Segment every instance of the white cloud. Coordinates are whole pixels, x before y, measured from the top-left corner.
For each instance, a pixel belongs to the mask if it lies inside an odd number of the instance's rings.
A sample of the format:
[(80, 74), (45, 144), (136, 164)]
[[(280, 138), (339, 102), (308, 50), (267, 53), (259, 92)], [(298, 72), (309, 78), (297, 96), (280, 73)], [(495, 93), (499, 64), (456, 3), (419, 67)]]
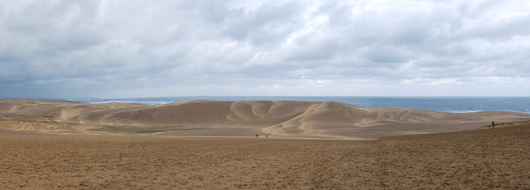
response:
[[(284, 0), (242, 1), (27, 1), (0, 1), (0, 93), (0, 97), (29, 97), (35, 94), (54, 97), (115, 97), (126, 96), (231, 95), (475, 95), (480, 95), (484, 85), (505, 89), (503, 95), (529, 93), (530, 66), (530, 29), (530, 3), (519, 1), (362, 1), (290, 1)], [(394, 89), (397, 93), (387, 93), (385, 89)]]

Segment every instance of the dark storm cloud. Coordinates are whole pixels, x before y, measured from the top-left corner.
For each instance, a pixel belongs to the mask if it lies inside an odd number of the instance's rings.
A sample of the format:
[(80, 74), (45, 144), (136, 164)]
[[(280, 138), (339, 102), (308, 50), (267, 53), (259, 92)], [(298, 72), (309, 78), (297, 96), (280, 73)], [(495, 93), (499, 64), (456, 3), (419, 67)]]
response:
[(227, 92), (221, 95), (304, 95), (381, 95), (385, 88), (406, 88), (409, 95), (432, 95), (421, 91), (427, 86), (453, 90), (455, 96), (468, 93), (464, 87), (493, 84), (509, 84), (526, 92), (530, 91), (523, 83), (529, 81), (530, 62), (530, 4), (520, 1), (366, 1), (181, 1), (0, 1), (0, 97), (11, 96), (25, 97), (27, 93), (53, 97), (106, 96), (123, 97), (194, 95), (218, 95), (217, 91)]

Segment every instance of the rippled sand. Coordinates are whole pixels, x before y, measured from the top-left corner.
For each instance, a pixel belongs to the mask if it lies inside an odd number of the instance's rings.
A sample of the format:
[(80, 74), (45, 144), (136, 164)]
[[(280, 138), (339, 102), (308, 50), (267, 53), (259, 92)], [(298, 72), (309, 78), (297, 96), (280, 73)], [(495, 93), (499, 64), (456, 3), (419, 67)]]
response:
[(449, 189), (490, 189), (494, 188), (513, 189), (530, 189), (530, 148), (529, 144), (530, 125), (524, 124), (515, 126), (459, 132), (432, 134), (384, 137), (374, 141), (314, 140), (251, 139), (211, 138), (173, 138), (126, 136), (116, 137), (108, 136), (60, 135), (41, 134), (35, 135), (20, 135), (26, 133), (16, 132), (0, 136), (0, 189), (52, 189), (56, 188), (91, 189), (231, 189), (239, 188), (244, 189), (396, 189), (428, 188)]

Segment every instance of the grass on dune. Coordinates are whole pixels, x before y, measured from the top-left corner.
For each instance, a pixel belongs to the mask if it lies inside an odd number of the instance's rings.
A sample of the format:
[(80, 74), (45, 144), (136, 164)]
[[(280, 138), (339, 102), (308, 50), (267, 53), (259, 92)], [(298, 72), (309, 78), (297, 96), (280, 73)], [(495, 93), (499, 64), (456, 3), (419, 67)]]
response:
[(204, 129), (202, 128), (188, 128), (181, 126), (162, 126), (157, 125), (153, 126), (102, 126), (102, 128), (96, 129), (92, 129), (90, 130), (97, 131), (101, 131), (113, 133), (117, 133), (136, 134), (141, 134), (154, 133), (161, 132), (178, 131), (189, 130), (193, 130)]
[[(144, 134), (161, 132), (180, 131), (191, 130), (195, 130), (206, 129), (204, 128), (190, 128), (182, 126), (166, 126), (162, 125), (144, 126), (117, 126), (105, 125), (100, 128), (96, 129), (90, 129), (88, 130), (97, 131), (114, 133), (125, 134)], [(34, 117), (15, 114), (12, 114), (8, 117), (13, 117), (12, 121), (29, 121), (31, 122), (39, 120), (33, 120)], [(85, 126), (96, 126), (94, 125), (83, 124), (77, 123), (66, 123), (46, 120), (44, 121), (38, 121), (40, 122), (50, 124), (63, 124), (72, 126), (76, 125)], [(53, 116), (40, 116), (42, 117), (51, 119)], [(0, 117), (0, 121), (8, 121), (5, 119)]]
[[(514, 125), (514, 124), (518, 125), (530, 123), (530, 120), (526, 120), (526, 121), (513, 122), (497, 123), (494, 125), (496, 126), (500, 127), (498, 126), (510, 125)], [(493, 126), (491, 125), (488, 125), (480, 127), (481, 129), (486, 128), (490, 128)]]
[(0, 116), (4, 117), (8, 117), (10, 118), (9, 120), (15, 121), (19, 121), (36, 122), (42, 120), (42, 117), (36, 116), (23, 115), (21, 114), (8, 113), (6, 114), (1, 114)]

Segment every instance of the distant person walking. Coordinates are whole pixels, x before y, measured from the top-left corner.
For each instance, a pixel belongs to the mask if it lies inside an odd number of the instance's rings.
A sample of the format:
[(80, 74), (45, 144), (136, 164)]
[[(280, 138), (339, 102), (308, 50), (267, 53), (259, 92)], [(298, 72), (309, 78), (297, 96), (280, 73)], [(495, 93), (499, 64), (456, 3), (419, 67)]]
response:
[(491, 125), (493, 129), (495, 126), (495, 124), (493, 120), (492, 122), (492, 125)]
[(256, 138), (258, 138), (258, 134), (256, 134)]
[(268, 138), (268, 133), (266, 136), (267, 140)]

